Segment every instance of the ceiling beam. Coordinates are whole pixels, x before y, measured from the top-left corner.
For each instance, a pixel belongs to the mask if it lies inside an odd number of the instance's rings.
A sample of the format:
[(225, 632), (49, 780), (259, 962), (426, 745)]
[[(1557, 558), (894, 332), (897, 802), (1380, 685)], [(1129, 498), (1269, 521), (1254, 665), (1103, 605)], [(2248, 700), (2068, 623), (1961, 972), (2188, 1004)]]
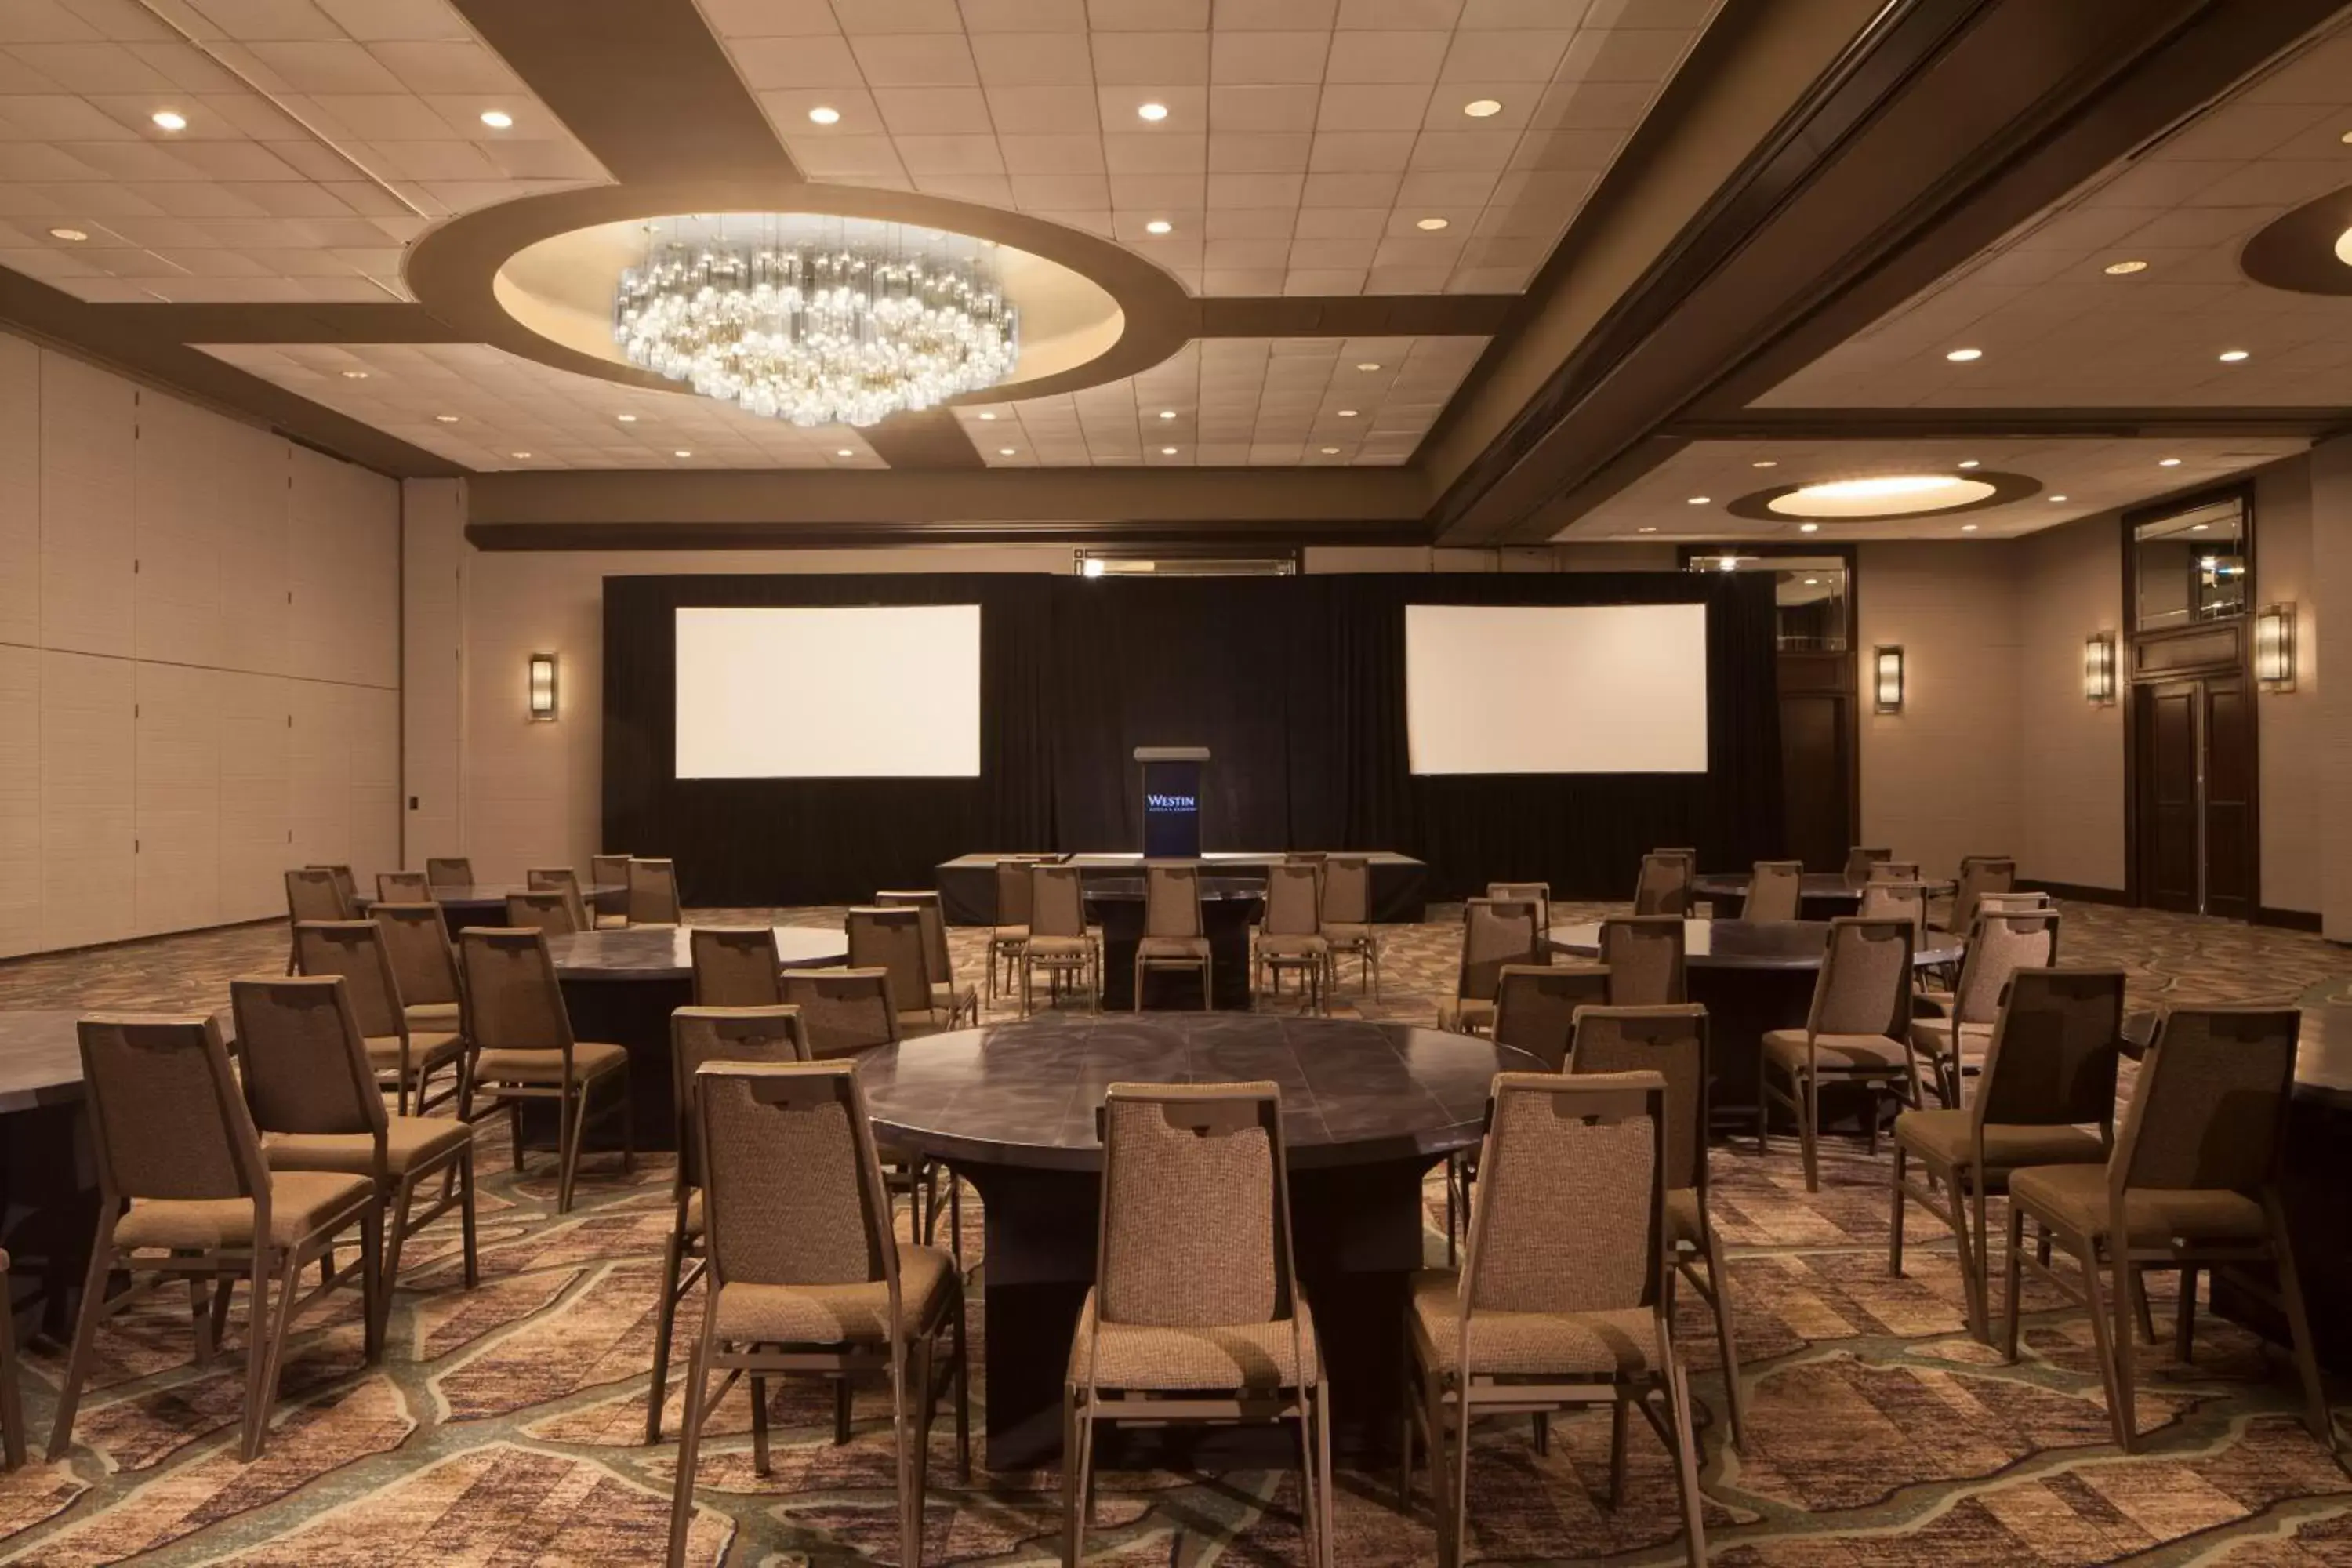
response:
[(979, 452), (974, 448), (960, 420), (946, 407), (902, 411), (862, 431), (866, 445), (894, 469), (908, 468), (980, 470), (987, 467)]
[(2203, 103), (2346, 6), (2340, 0), (1896, 0), (1555, 372), (1509, 430), (1466, 469), (1432, 512), (1433, 530), (1444, 544), (1534, 542), (1553, 533), (1678, 449), (1668, 427), (1696, 408), (1719, 418), (1787, 377)]
[(1302, 521), (1295, 517), (1178, 521), (1127, 520), (1046, 524), (976, 521), (936, 523), (887, 522), (470, 522), (465, 535), (478, 549), (499, 552), (836, 549), (898, 545), (1066, 543), (1075, 546), (1113, 544), (1162, 548), (1213, 546), (1232, 551), (1284, 550), (1308, 545), (1420, 545), (1424, 536), (1417, 519), (1381, 521), (1355, 519)]
[(1503, 329), (1520, 296), (1488, 294), (1433, 294), (1396, 296), (1352, 296), (1202, 297), (1198, 301), (1199, 318), (1194, 335), (1206, 338), (1490, 336)]
[(90, 307), (105, 312), (115, 328), (184, 344), (454, 343), (478, 341), (474, 336), (444, 321), (421, 304), (386, 300), (380, 303), (120, 303)]
[(1661, 433), (1678, 441), (1806, 441), (2013, 438), (2102, 440), (2150, 437), (2291, 437), (2318, 440), (2352, 430), (2352, 406), (2202, 407), (1904, 407), (1876, 408), (1765, 407), (1674, 419)]

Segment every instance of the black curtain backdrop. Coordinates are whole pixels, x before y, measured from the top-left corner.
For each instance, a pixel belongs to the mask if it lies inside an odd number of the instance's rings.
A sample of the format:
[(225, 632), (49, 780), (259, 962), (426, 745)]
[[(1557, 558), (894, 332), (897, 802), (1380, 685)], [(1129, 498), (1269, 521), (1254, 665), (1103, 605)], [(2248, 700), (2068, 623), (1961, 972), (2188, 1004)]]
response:
[[(1705, 866), (1741, 867), (1780, 853), (1783, 822), (1769, 575), (1673, 573), (1339, 575), (1116, 581), (1010, 574), (676, 576), (605, 579), (604, 843), (614, 850), (675, 858), (687, 901), (720, 906), (853, 901), (886, 887), (930, 887), (937, 863), (972, 851), (1133, 849), (1141, 840), (1132, 750), (1137, 745), (1205, 745), (1214, 753), (1203, 786), (1203, 844), (1211, 849), (1396, 849), (1429, 862), (1432, 898), (1459, 897), (1494, 879), (1547, 879), (1560, 897), (1629, 897), (1643, 852), (1662, 845), (1696, 845)], [(979, 779), (677, 781), (673, 776), (675, 610), (680, 605), (938, 604), (981, 605), (982, 773)], [(1410, 774), (1404, 717), (1404, 606), (1410, 604), (1580, 605), (1698, 602), (1707, 605), (1710, 769), (1706, 774), (1415, 775)], [(789, 685), (765, 721), (792, 722)]]

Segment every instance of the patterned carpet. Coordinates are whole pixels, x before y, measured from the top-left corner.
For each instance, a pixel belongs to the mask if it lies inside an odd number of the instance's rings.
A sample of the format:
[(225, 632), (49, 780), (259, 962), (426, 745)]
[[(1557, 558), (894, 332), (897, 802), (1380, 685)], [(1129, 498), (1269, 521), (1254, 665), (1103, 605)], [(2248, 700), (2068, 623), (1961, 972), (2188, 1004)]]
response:
[[(556, 1218), (549, 1163), (510, 1174), (501, 1131), (484, 1125), (481, 1286), (459, 1289), (454, 1217), (410, 1250), (383, 1365), (362, 1367), (354, 1302), (340, 1293), (299, 1322), (269, 1450), (250, 1467), (234, 1457), (242, 1356), (193, 1368), (184, 1305), (132, 1309), (100, 1338), (100, 1363), (68, 1458), (0, 1478), (0, 1563), (38, 1563), (614, 1564), (660, 1561), (674, 1448), (639, 1444), (669, 1170), (653, 1158), (628, 1178), (592, 1158), (573, 1215)], [(2234, 1568), (2352, 1563), (2352, 1478), (2295, 1423), (2283, 1363), (2246, 1332), (2201, 1315), (2192, 1363), (2171, 1359), (2164, 1283), (2154, 1285), (2161, 1348), (2140, 1349), (2140, 1418), (2149, 1451), (2127, 1460), (2111, 1445), (2086, 1324), (2047, 1294), (2029, 1294), (2024, 1360), (2010, 1368), (1967, 1337), (1951, 1253), (1915, 1218), (1907, 1279), (1885, 1276), (1886, 1171), (1855, 1142), (1830, 1142), (1820, 1194), (1805, 1194), (1791, 1142), (1764, 1157), (1726, 1147), (1714, 1153), (1716, 1220), (1731, 1245), (1737, 1330), (1749, 1380), (1748, 1453), (1728, 1449), (1710, 1331), (1691, 1314), (1682, 1338), (1708, 1419), (1703, 1474), (1713, 1560), (1740, 1565), (2225, 1563)], [(751, 1474), (746, 1395), (732, 1394), (706, 1448), (690, 1561), (766, 1565), (898, 1561), (889, 1422), (879, 1387), (860, 1393), (853, 1442), (832, 1445), (830, 1395), (786, 1388), (773, 1394), (774, 1474)], [(1607, 1422), (1600, 1416), (1558, 1420), (1549, 1455), (1537, 1455), (1524, 1421), (1496, 1419), (1479, 1432), (1472, 1468), (1473, 1556), (1498, 1562), (1679, 1562), (1672, 1471), (1637, 1423), (1624, 1500), (1606, 1508)], [(2066, 910), (2065, 957), (2127, 967), (2135, 1002), (2285, 999), (2352, 973), (2352, 955), (2315, 937), (2140, 911), (2074, 905)], [(1291, 1475), (1117, 1473), (1104, 1477), (1091, 1560), (1117, 1565), (1301, 1562)], [(0, 966), (0, 1008), (216, 1006), (231, 974), (283, 962), (283, 927), (257, 926)], [(1058, 1555), (1057, 1482), (1052, 1475), (981, 1473), (957, 1489), (944, 1423), (935, 1439), (924, 1555), (940, 1563), (1038, 1563)], [(1341, 1468), (1337, 1559), (1353, 1566), (1428, 1563), (1435, 1552), (1425, 1476), (1408, 1516), (1391, 1508), (1391, 1476)], [(1382, 1000), (1341, 992), (1341, 1011), (1425, 1021), (1451, 978), (1456, 927), (1389, 928)], [(44, 1438), (62, 1355), (41, 1342), (26, 1347), (28, 1415)], [(956, 934), (961, 972), (979, 976), (981, 932)], [(789, 923), (832, 925), (838, 910), (774, 911)], [(966, 1204), (968, 1259), (980, 1257), (976, 1203)], [(1562, 905), (1560, 921), (1601, 912)]]

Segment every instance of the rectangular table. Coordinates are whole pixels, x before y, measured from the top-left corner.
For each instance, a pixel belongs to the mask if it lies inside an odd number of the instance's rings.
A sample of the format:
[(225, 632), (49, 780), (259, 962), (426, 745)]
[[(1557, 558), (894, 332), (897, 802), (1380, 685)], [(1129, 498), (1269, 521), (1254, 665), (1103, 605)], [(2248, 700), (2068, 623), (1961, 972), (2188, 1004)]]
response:
[[(959, 925), (992, 925), (995, 920), (995, 879), (998, 863), (1013, 852), (967, 854), (939, 865), (934, 872), (946, 921)], [(1363, 852), (1370, 862), (1371, 921), (1385, 924), (1415, 923), (1423, 918), (1427, 866), (1418, 859), (1391, 851)], [(1144, 857), (1136, 851), (1066, 854), (1058, 858), (1080, 868), (1082, 878), (1139, 877)], [(1201, 858), (1204, 871), (1213, 875), (1259, 875), (1286, 858), (1281, 852), (1209, 852)]]

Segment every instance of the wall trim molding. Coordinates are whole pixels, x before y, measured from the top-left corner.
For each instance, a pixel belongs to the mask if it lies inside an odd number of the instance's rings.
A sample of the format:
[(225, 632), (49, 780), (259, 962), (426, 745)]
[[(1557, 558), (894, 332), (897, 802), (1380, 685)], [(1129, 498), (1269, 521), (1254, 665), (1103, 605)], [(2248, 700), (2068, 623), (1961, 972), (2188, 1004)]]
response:
[(2044, 892), (2063, 901), (2075, 901), (2132, 908), (2134, 901), (2124, 889), (2031, 879), (2020, 879), (2015, 885), (2020, 890)]
[(2323, 931), (2323, 918), (2320, 912), (2262, 907), (2256, 907), (2251, 924), (2317, 933)]

